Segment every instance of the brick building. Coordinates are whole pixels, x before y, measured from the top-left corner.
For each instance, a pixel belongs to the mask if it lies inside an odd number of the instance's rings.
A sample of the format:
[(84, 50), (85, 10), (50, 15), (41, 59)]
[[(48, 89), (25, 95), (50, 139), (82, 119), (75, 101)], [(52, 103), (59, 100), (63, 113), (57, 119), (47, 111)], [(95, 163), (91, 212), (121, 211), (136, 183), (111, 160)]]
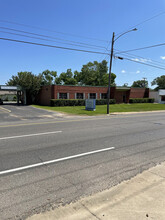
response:
[[(81, 86), (61, 85), (52, 85), (48, 86), (42, 86), (38, 97), (38, 104), (43, 105), (50, 105), (50, 99), (86, 99), (90, 98), (91, 99), (106, 99), (107, 97), (107, 87), (97, 86)], [(148, 98), (149, 96), (149, 89), (143, 88), (139, 88), (119, 87), (111, 87), (110, 99), (116, 99), (116, 103), (128, 103), (130, 98)]]

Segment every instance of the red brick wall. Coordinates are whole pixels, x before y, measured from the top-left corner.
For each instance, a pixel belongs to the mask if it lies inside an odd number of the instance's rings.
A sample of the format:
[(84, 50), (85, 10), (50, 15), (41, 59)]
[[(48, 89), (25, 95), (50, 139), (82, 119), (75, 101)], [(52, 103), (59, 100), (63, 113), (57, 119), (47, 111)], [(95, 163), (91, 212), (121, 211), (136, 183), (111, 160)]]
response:
[(50, 100), (52, 97), (52, 86), (42, 86), (38, 95), (38, 103), (41, 105), (50, 105)]
[[(69, 99), (75, 99), (75, 93), (85, 93), (85, 99), (89, 98), (88, 97), (88, 93), (97, 93), (97, 99), (100, 99), (100, 93), (107, 93), (107, 87), (101, 87), (81, 86), (71, 86), (57, 85), (53, 85), (51, 86), (43, 86), (40, 91), (38, 97), (38, 103), (42, 105), (50, 105), (50, 99), (55, 99), (59, 98), (57, 96), (58, 93), (69, 93)], [(131, 89), (127, 91), (118, 90), (117, 91), (115, 87), (111, 87), (111, 99), (113, 99), (115, 98), (117, 103), (122, 103), (123, 101), (123, 95), (127, 96), (126, 97), (126, 102), (129, 102), (129, 98), (148, 98), (149, 96), (149, 89), (137, 88), (131, 88)]]
[(129, 102), (130, 90), (126, 91), (122, 90), (124, 91), (116, 90), (115, 92), (115, 96), (114, 97), (116, 101), (116, 103), (123, 103), (123, 96), (125, 96), (125, 103), (128, 103)]
[[(69, 93), (69, 99), (75, 99), (75, 93), (85, 93), (85, 99), (89, 98), (88, 97), (88, 93), (97, 93), (97, 99), (100, 99), (100, 93), (107, 93), (107, 87), (98, 87), (82, 86), (69, 86), (57, 85), (52, 86), (54, 87), (54, 99), (55, 99), (59, 98), (57, 97), (57, 93)], [(114, 97), (114, 89), (116, 88), (111, 88), (111, 98)]]
[(149, 89), (147, 88), (131, 88), (130, 91), (130, 98), (149, 98)]

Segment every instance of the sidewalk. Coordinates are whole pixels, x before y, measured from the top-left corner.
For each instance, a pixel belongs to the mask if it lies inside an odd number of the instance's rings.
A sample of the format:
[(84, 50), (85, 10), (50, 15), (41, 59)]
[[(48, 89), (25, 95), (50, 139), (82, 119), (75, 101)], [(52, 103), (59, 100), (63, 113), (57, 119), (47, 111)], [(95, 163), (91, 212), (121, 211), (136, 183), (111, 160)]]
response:
[(28, 218), (28, 220), (142, 220), (146, 219), (159, 220), (165, 220), (165, 162), (162, 164), (143, 172), (130, 180), (122, 182), (122, 183), (109, 189), (104, 191), (82, 199), (73, 204), (67, 205), (45, 213), (39, 214), (33, 216)]

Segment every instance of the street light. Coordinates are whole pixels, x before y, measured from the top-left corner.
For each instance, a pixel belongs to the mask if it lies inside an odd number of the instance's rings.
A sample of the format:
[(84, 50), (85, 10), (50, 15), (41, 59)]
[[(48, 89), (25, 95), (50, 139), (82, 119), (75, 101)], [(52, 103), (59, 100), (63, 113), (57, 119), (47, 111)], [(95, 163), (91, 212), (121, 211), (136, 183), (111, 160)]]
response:
[(113, 52), (114, 42), (119, 39), (119, 38), (127, 33), (132, 31), (136, 31), (137, 29), (135, 28), (133, 29), (132, 29), (121, 34), (115, 39), (115, 34), (113, 31), (111, 46), (110, 62), (109, 73), (108, 89), (107, 104), (107, 114), (109, 114), (109, 107), (110, 93), (110, 89), (111, 75), (112, 61), (113, 56)]

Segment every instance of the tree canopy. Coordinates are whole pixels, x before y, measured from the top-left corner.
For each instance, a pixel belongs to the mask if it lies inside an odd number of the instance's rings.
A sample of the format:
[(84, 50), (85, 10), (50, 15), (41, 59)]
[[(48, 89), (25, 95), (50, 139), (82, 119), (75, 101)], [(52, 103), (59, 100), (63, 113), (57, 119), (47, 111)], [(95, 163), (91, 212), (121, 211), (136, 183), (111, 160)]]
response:
[[(69, 85), (80, 85), (99, 86), (108, 86), (108, 76), (109, 78), (108, 71), (107, 62), (108, 61), (104, 60), (100, 63), (96, 61), (92, 62), (88, 62), (85, 66), (84, 64), (80, 72), (79, 71), (75, 71), (74, 74), (72, 73), (71, 69), (67, 69), (67, 72), (64, 72), (59, 75), (60, 76), (55, 79), (56, 84)], [(111, 76), (111, 86), (115, 86), (115, 81), (116, 75), (112, 73)]]
[(55, 80), (57, 76), (57, 72), (55, 71), (46, 70), (41, 73), (42, 79), (42, 85), (50, 85), (55, 84)]
[(59, 77), (56, 78), (55, 83), (57, 84), (59, 84), (62, 85), (60, 84), (65, 85), (76, 85), (77, 83), (76, 79), (73, 77), (73, 73), (72, 73), (71, 69), (67, 69), (67, 72), (62, 72)]
[(7, 85), (12, 86), (20, 86), (24, 89), (26, 89), (27, 103), (28, 104), (30, 104), (34, 102), (35, 100), (35, 98), (39, 91), (41, 86), (42, 80), (42, 76), (41, 74), (37, 75), (32, 74), (32, 72), (28, 72), (24, 71), (26, 72), (18, 72), (16, 76), (12, 75), (11, 79), (7, 82)]
[[(26, 90), (27, 98), (27, 103), (30, 104), (34, 102), (37, 95), (42, 85), (50, 85), (54, 84), (67, 85), (79, 85), (100, 86), (108, 86), (108, 76), (109, 78), (107, 62), (108, 61), (104, 60), (101, 62), (96, 62), (98, 61), (90, 62), (89, 62), (85, 65), (83, 65), (80, 72), (76, 70), (73, 74), (72, 69), (67, 69), (67, 71), (61, 73), (58, 77), (56, 71), (52, 71), (48, 70), (48, 69), (37, 75), (35, 75), (31, 72), (18, 72), (16, 76), (12, 75), (11, 79), (7, 82), (7, 85), (16, 86), (20, 86), (24, 89)], [(113, 72), (111, 75), (111, 86), (115, 86), (115, 80), (116, 76)]]
[(157, 85), (157, 88), (156, 86), (155, 90), (164, 89), (165, 89), (165, 75), (162, 75), (162, 76), (155, 78), (151, 83), (152, 87), (153, 85)]
[[(108, 74), (108, 69), (107, 62), (108, 61), (104, 60), (100, 63), (96, 61), (92, 62), (88, 62), (85, 66), (84, 64), (80, 72), (76, 71), (74, 74), (74, 78), (76, 79), (78, 84), (81, 85), (101, 86), (108, 86), (108, 79), (109, 75)], [(116, 75), (112, 73), (111, 76), (111, 86), (115, 86), (115, 81)]]
[(143, 88), (147, 88), (148, 86), (148, 81), (146, 80), (136, 80), (138, 81), (134, 81), (131, 87)]

